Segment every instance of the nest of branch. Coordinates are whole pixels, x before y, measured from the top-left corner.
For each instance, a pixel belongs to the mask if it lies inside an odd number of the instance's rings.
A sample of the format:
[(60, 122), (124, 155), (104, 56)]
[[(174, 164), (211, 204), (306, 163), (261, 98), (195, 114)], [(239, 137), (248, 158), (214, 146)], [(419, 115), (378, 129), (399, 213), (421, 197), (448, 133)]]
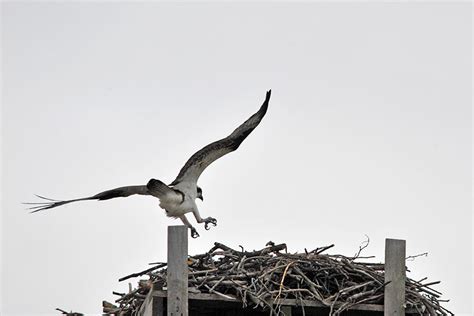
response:
[[(280, 315), (280, 302), (284, 299), (294, 299), (302, 305), (306, 299), (319, 302), (330, 310), (329, 315), (337, 315), (359, 304), (384, 305), (384, 264), (360, 262), (359, 252), (368, 245), (361, 247), (358, 253), (353, 257), (338, 255), (330, 255), (321, 253), (334, 246), (333, 245), (299, 253), (292, 254), (286, 253), (286, 244), (275, 245), (271, 243), (261, 250), (249, 252), (233, 249), (217, 242), (207, 253), (189, 257), (189, 291), (195, 293), (212, 293), (225, 298), (233, 298), (242, 301), (243, 307), (260, 307), (268, 310), (270, 315)], [(133, 277), (148, 275), (149, 280), (140, 280), (136, 289), (130, 288), (129, 293), (113, 293), (120, 296), (114, 304), (103, 301), (103, 313), (119, 315), (136, 315), (150, 289), (166, 289), (166, 263), (158, 263), (149, 269), (121, 278), (120, 281)], [(429, 287), (440, 282), (421, 283), (425, 280), (417, 281), (406, 278), (406, 308), (420, 315), (454, 315), (439, 304), (447, 300), (440, 300), (441, 293)]]

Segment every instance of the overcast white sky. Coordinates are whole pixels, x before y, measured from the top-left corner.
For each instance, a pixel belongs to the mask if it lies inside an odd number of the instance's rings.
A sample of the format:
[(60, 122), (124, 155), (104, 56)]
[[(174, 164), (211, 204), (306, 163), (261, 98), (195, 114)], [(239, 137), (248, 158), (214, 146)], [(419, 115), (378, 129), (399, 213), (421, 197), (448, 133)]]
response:
[(180, 223), (166, 217), (153, 198), (143, 197), (74, 204), (30, 216), (19, 202), (35, 201), (34, 193), (60, 199), (86, 196), (122, 185), (145, 184), (151, 176), (170, 183), (189, 156), (203, 146), (228, 134), (262, 104), (267, 88), (274, 90), (266, 118), (237, 151), (217, 161), (203, 173), (199, 183), (206, 199), (200, 205), (202, 215), (217, 217), (219, 226), (207, 232), (199, 226), (200, 238), (190, 241), (190, 254), (203, 253), (217, 240), (233, 247), (262, 248), (267, 241), (286, 242), (291, 252), (335, 243), (334, 252), (353, 256), (366, 233), (372, 241), (365, 253), (382, 261), (385, 237), (407, 239), (407, 254), (430, 253), (408, 264), (411, 277), (443, 281), (436, 288), (452, 301), (445, 305), (457, 315), (472, 314), (471, 112), (471, 6), (468, 2), (456, 4), (388, 3), (206, 3), (151, 3), (131, 4), (80, 2), (75, 4), (53, 3), (2, 3), (2, 276), (1, 315), (55, 314), (55, 307), (99, 315), (102, 299), (113, 301), (112, 290), (124, 291), (128, 286), (117, 282), (120, 277), (146, 268), (149, 262), (166, 260), (166, 226)]

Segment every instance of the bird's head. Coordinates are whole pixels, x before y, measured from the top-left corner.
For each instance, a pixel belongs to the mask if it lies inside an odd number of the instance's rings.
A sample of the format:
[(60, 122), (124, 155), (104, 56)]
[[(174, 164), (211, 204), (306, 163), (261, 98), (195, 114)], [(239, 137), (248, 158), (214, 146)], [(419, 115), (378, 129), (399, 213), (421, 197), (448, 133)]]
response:
[(197, 198), (201, 199), (203, 201), (202, 189), (198, 186), (197, 187)]

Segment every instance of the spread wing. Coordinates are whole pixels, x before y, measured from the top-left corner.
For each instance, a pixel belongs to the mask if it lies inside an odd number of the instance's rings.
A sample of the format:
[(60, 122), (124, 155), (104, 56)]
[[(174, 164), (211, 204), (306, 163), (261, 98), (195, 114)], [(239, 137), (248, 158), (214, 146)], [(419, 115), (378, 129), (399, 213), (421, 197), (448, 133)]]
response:
[(260, 109), (242, 124), (238, 127), (227, 137), (212, 143), (206, 146), (191, 156), (191, 157), (181, 169), (177, 177), (170, 185), (175, 185), (183, 181), (196, 183), (201, 174), (211, 163), (224, 155), (236, 150), (247, 136), (256, 128), (266, 113), (271, 93), (270, 89), (266, 94), (265, 100)]
[(55, 200), (40, 196), (36, 195), (40, 198), (44, 200), (44, 202), (28, 203), (23, 203), (30, 205), (36, 205), (29, 208), (32, 213), (61, 206), (70, 203), (79, 201), (92, 200), (107, 200), (119, 197), (126, 197), (137, 194), (142, 195), (149, 195), (150, 193), (146, 185), (136, 185), (132, 186), (127, 186), (105, 191), (89, 197), (75, 199), (69, 200)]

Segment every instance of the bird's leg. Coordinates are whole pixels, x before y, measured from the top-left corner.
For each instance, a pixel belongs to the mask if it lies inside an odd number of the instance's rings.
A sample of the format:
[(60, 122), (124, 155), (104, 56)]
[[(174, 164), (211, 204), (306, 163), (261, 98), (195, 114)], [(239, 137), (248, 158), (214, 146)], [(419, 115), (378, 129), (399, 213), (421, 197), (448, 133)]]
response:
[(179, 217), (186, 226), (190, 228), (191, 232), (191, 236), (192, 238), (196, 238), (200, 236), (199, 235), (196, 230), (190, 223), (186, 217), (187, 216), (183, 215)]
[(208, 230), (211, 228), (207, 225), (209, 224), (213, 224), (211, 225), (215, 226), (217, 225), (217, 221), (215, 218), (209, 217), (202, 219), (199, 212), (196, 208), (194, 211), (193, 209), (193, 213), (198, 223), (205, 223), (205, 229)]

